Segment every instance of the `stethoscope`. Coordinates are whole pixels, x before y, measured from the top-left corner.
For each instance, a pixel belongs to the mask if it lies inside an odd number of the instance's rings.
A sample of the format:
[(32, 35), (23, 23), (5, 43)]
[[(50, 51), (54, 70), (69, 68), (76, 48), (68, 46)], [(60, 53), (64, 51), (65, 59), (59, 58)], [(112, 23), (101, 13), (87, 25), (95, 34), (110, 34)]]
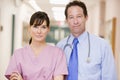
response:
[[(87, 31), (88, 41), (88, 55), (86, 61), (88, 63), (90, 63), (90, 37), (88, 32)], [(69, 35), (66, 42), (65, 46), (63, 48), (64, 52), (67, 46), (68, 48), (68, 45), (71, 49), (72, 51), (72, 45), (68, 43), (69, 40), (71, 36)]]

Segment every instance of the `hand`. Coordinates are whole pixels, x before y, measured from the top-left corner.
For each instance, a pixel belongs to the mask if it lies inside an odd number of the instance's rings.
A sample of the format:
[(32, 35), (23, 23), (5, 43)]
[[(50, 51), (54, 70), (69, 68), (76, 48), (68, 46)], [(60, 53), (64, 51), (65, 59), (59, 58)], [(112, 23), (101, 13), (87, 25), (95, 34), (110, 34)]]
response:
[(10, 80), (23, 80), (23, 79), (20, 73), (16, 72), (13, 72), (10, 77)]
[(62, 75), (57, 75), (59, 76), (54, 76), (54, 79), (52, 80), (64, 80), (64, 76)]

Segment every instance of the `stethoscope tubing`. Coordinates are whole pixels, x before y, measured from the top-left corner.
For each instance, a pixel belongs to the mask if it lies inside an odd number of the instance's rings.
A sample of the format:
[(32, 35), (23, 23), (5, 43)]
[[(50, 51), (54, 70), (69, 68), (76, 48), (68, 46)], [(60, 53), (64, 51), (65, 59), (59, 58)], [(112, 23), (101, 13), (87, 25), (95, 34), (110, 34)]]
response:
[[(87, 61), (89, 64), (90, 60), (90, 44), (91, 46), (90, 41), (90, 36), (88, 32), (87, 31), (88, 39), (88, 52)], [(68, 42), (71, 36), (69, 35), (66, 42), (65, 47), (64, 45), (63, 50), (64, 52), (67, 46), (69, 46), (72, 50), (72, 45), (70, 44), (68, 44)]]

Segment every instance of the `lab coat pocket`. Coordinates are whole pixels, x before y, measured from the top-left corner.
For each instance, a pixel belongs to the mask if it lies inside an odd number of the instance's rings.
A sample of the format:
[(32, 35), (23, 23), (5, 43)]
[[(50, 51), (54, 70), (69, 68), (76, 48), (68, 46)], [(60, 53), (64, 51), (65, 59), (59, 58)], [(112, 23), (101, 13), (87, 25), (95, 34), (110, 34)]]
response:
[(93, 60), (91, 59), (90, 63), (86, 63), (85, 65), (86, 69), (86, 73), (89, 74), (97, 74), (95, 73), (100, 72), (101, 65), (100, 64), (100, 60), (99, 59)]

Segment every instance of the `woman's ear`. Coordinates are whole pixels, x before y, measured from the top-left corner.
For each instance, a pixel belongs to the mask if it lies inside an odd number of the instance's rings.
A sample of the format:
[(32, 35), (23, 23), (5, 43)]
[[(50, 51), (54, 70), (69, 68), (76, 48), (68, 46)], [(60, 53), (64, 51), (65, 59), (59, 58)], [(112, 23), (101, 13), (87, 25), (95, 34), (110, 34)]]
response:
[(48, 32), (50, 32), (50, 26), (48, 26)]
[(28, 35), (31, 36), (31, 26), (29, 25), (27, 29), (28, 29), (27, 32), (28, 30)]
[(30, 35), (30, 30), (31, 26), (29, 24), (28, 28), (28, 32)]

